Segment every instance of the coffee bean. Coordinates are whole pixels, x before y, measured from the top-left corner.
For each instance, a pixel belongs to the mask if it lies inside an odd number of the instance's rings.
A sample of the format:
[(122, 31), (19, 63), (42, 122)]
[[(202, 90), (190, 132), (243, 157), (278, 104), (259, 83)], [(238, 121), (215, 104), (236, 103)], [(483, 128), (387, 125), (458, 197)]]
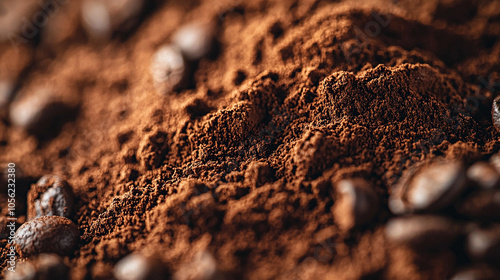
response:
[(496, 131), (500, 131), (500, 96), (497, 96), (493, 101), (491, 115), (492, 113), (492, 120), (494, 127), (498, 130)]
[(500, 184), (500, 173), (496, 170), (494, 166), (486, 162), (477, 162), (468, 168), (467, 172), (467, 176), (470, 181), (475, 185), (481, 188), (486, 189), (490, 189), (498, 187)]
[(458, 203), (456, 208), (457, 212), (467, 217), (472, 218), (483, 221), (496, 221), (500, 220), (500, 190), (485, 190), (483, 191), (478, 191), (467, 195), (463, 200)]
[(460, 227), (451, 220), (447, 218), (439, 216), (421, 215), (413, 215), (415, 216), (400, 217), (391, 219), (387, 224), (385, 228), (385, 231), (387, 239), (394, 243), (409, 246), (417, 250), (421, 249), (428, 250), (436, 250), (443, 249), (451, 245), (461, 233)]
[(335, 220), (343, 230), (349, 230), (354, 227), (362, 225), (371, 220), (377, 212), (379, 207), (379, 201), (377, 195), (373, 190), (373, 186), (363, 179), (356, 178), (354, 179), (349, 179), (341, 181), (337, 185), (337, 190), (340, 196), (333, 209), (335, 218)]
[(454, 275), (451, 279), (452, 280), (496, 280), (500, 279), (500, 272), (490, 267), (483, 265), (479, 266), (477, 266), (464, 269), (461, 270)]
[(36, 270), (34, 266), (30, 262), (26, 261), (21, 263), (16, 264), (15, 271), (7, 271), (5, 277), (6, 280), (35, 280), (37, 275), (36, 274)]
[(43, 216), (60, 216), (72, 219), (74, 212), (74, 195), (71, 186), (62, 178), (56, 175), (45, 175), (34, 185), (32, 187), (28, 193), (28, 221)]
[(41, 254), (34, 263), (37, 268), (37, 272), (38, 280), (53, 280), (51, 279), (65, 280), (69, 279), (69, 268), (63, 261), (60, 257), (54, 254)]
[(151, 72), (155, 86), (160, 94), (168, 94), (175, 90), (180, 88), (183, 83), (186, 79), (187, 74), (187, 66), (182, 53), (180, 49), (173, 45), (165, 45), (156, 52), (153, 57), (151, 67)]
[(59, 130), (64, 123), (72, 119), (76, 109), (68, 104), (59, 100), (48, 90), (39, 90), (28, 96), (16, 100), (11, 104), (10, 111), (10, 120), (13, 125), (23, 128), (27, 132), (40, 138), (53, 137)]
[(166, 279), (166, 272), (162, 265), (160, 261), (150, 257), (146, 257), (138, 253), (132, 253), (118, 262), (114, 269), (114, 274), (117, 280), (161, 280)]
[(79, 237), (78, 227), (70, 220), (66, 218), (57, 216), (44, 216), (25, 223), (16, 231), (15, 240), (16, 250), (21, 257), (27, 257), (44, 253), (54, 253), (63, 256), (72, 254), (78, 245)]
[(199, 251), (196, 255), (191, 261), (181, 266), (181, 267), (174, 275), (173, 280), (210, 280), (225, 279), (224, 274), (218, 269), (216, 261), (214, 257), (210, 252), (206, 251)]
[(477, 260), (492, 260), (500, 258), (500, 225), (495, 225), (488, 228), (477, 228), (473, 230), (468, 234), (467, 239), (467, 246), (468, 252), (471, 258)]
[(465, 174), (465, 167), (461, 162), (455, 161), (441, 161), (422, 167), (400, 182), (389, 198), (389, 206), (392, 212), (396, 214), (409, 213), (423, 211), (431, 211), (443, 209), (448, 206), (464, 191), (467, 186), (467, 182)]
[(124, 33), (129, 31), (132, 27), (136, 25), (144, 7), (144, 0), (116, 0), (112, 1), (102, 0), (87, 0), (82, 3), (82, 15), (83, 25), (90, 38), (97, 40), (108, 40), (115, 33), (120, 32)]
[(198, 60), (209, 54), (213, 47), (214, 41), (214, 32), (212, 27), (208, 24), (201, 23), (195, 22), (186, 25), (180, 28), (173, 36), (173, 43), (177, 45), (184, 54), (186, 58), (192, 61)]

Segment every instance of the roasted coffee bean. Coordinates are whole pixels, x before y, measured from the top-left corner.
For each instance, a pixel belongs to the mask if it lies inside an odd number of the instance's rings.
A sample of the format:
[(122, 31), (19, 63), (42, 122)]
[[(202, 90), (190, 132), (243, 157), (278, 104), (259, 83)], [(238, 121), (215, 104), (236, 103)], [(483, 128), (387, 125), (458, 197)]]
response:
[(210, 252), (206, 251), (201, 251), (189, 262), (183, 265), (174, 275), (173, 280), (210, 280), (225, 279), (223, 273), (218, 269), (216, 260)]
[(477, 228), (473, 230), (468, 234), (467, 239), (467, 246), (468, 252), (471, 258), (477, 260), (492, 260), (500, 258), (500, 225), (495, 225), (488, 228)]
[(456, 161), (441, 161), (421, 168), (401, 183), (391, 195), (389, 199), (389, 206), (392, 212), (396, 214), (409, 213), (421, 211), (431, 211), (443, 209), (448, 206), (464, 191), (467, 186), (467, 182), (464, 165), (460, 162)]
[(394, 243), (408, 246), (418, 250), (420, 249), (431, 250), (437, 250), (445, 248), (451, 245), (461, 233), (460, 227), (451, 220), (447, 218), (439, 216), (421, 215), (413, 215), (415, 216), (400, 217), (391, 219), (386, 226), (385, 231), (387, 239)]
[(454, 275), (451, 279), (452, 280), (496, 280), (500, 279), (500, 272), (490, 267), (486, 266), (482, 265), (484, 266), (477, 266), (461, 270)]
[(198, 60), (209, 54), (213, 47), (214, 41), (214, 35), (213, 28), (209, 24), (199, 23), (197, 22), (186, 25), (182, 27), (174, 34), (173, 39), (173, 43), (177, 45), (184, 54), (186, 58), (192, 61)]
[(342, 229), (349, 230), (354, 227), (362, 225), (371, 220), (377, 212), (379, 207), (379, 201), (377, 195), (373, 190), (373, 186), (363, 179), (359, 178), (349, 179), (339, 182), (337, 186), (337, 190), (340, 196), (333, 209), (336, 222), (337, 222)]
[(73, 118), (76, 108), (59, 100), (48, 90), (39, 90), (33, 94), (14, 101), (10, 107), (10, 120), (13, 125), (23, 128), (27, 132), (41, 138), (54, 136), (65, 122), (69, 121)]
[(479, 220), (486, 221), (496, 221), (500, 220), (500, 190), (485, 190), (483, 191), (479, 191), (469, 194), (458, 203), (456, 208), (459, 213), (467, 217), (472, 218)]
[(56, 175), (45, 175), (34, 185), (32, 187), (28, 193), (28, 221), (43, 216), (60, 216), (72, 219), (74, 212), (74, 195), (71, 186), (62, 178)]
[(150, 257), (146, 257), (138, 253), (132, 253), (118, 262), (114, 269), (114, 274), (117, 280), (162, 280), (166, 279), (166, 272), (162, 265), (160, 261)]
[(6, 280), (35, 280), (37, 275), (36, 274), (36, 270), (32, 263), (31, 263), (27, 261), (20, 263), (16, 264), (15, 271), (7, 271), (5, 277)]
[(478, 187), (485, 189), (490, 189), (498, 187), (500, 184), (500, 173), (496, 170), (494, 166), (486, 162), (477, 162), (468, 168), (467, 173), (468, 178), (472, 183)]
[(156, 52), (153, 57), (151, 67), (151, 72), (155, 86), (160, 94), (168, 94), (177, 89), (179, 89), (185, 80), (188, 73), (186, 62), (181, 51), (177, 46), (171, 45), (165, 45)]
[(500, 131), (500, 96), (497, 96), (493, 101), (491, 115), (492, 113), (492, 120), (494, 127), (498, 130), (496, 131)]
[(83, 25), (90, 38), (97, 40), (108, 40), (115, 32), (128, 32), (133, 26), (137, 24), (144, 7), (144, 0), (116, 0), (112, 1), (102, 0), (85, 0), (82, 5), (82, 15)]
[(57, 216), (44, 216), (25, 223), (16, 231), (15, 240), (16, 250), (21, 257), (27, 257), (44, 253), (52, 253), (63, 256), (72, 254), (78, 245), (79, 237), (78, 227), (70, 220), (66, 218)]
[(54, 280), (52, 279), (64, 280), (69, 279), (69, 266), (65, 265), (62, 259), (58, 256), (54, 254), (40, 254), (35, 263), (37, 271), (38, 280)]

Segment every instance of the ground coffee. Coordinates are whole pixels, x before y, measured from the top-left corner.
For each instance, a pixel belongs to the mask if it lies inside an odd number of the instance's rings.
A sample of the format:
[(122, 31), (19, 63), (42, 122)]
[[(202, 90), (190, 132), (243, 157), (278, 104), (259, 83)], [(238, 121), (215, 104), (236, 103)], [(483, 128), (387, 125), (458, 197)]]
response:
[[(36, 27), (36, 36), (26, 38), (22, 24), (16, 38), (0, 43), (0, 79), (18, 85), (12, 105), (34, 98), (40, 88), (48, 88), (61, 100), (75, 108), (76, 116), (64, 119), (55, 135), (40, 137), (2, 114), (0, 125), (0, 160), (21, 167), (27, 182), (34, 183), (45, 174), (58, 174), (75, 189), (75, 220), (81, 237), (78, 246), (66, 260), (71, 266), (71, 279), (111, 279), (115, 264), (133, 252), (157, 259), (171, 276), (187, 275), (184, 268), (203, 259), (206, 275), (223, 275), (229, 279), (443, 279), (473, 273), (495, 275), (494, 264), (482, 262), (491, 252), (472, 249), (471, 253), (482, 261), (474, 262), (463, 244), (473, 244), (476, 236), (489, 236), (490, 229), (477, 228), (476, 212), (467, 202), (460, 208), (470, 214), (469, 218), (456, 215), (453, 200), (435, 213), (408, 217), (394, 217), (387, 203), (404, 174), (438, 160), (459, 161), (464, 169), (479, 160), (487, 161), (500, 148), (491, 110), (498, 90), (500, 7), (497, 1), (384, 1), (270, 0), (246, 1), (190, 0), (182, 1), (153, 1), (134, 16), (140, 22), (105, 41), (96, 42), (81, 23), (82, 1), (60, 1), (45, 25)], [(162, 46), (174, 43), (180, 27), (194, 22), (213, 24), (214, 51), (194, 63), (189, 83), (160, 95), (150, 68), (154, 55)], [(339, 181), (356, 178), (364, 180), (380, 203), (378, 214), (350, 230), (338, 215), (345, 195), (338, 191)], [(419, 251), (403, 244), (427, 244), (435, 235), (450, 243)], [(7, 239), (2, 239), (1, 260), (6, 267), (8, 248)], [(25, 221), (26, 207), (16, 208), (19, 224)], [(7, 197), (1, 195), (2, 215), (7, 216)], [(473, 195), (467, 188), (461, 195)], [(17, 196), (20, 206), (25, 198)], [(416, 230), (404, 233), (408, 226)]]

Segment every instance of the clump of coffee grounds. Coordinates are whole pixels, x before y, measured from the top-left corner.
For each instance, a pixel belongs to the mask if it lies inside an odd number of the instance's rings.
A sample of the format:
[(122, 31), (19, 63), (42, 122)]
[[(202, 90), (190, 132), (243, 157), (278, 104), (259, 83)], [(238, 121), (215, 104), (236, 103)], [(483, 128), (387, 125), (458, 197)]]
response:
[[(79, 102), (79, 112), (75, 120), (65, 124), (56, 138), (40, 141), (2, 120), (0, 158), (2, 162), (14, 162), (32, 182), (47, 174), (60, 174), (73, 186), (76, 199), (76, 220), (81, 234), (80, 247), (70, 259), (72, 279), (110, 279), (113, 266), (122, 258), (135, 251), (157, 256), (173, 273), (200, 251), (207, 250), (213, 254), (221, 270), (237, 279), (445, 279), (454, 269), (449, 253), (428, 257), (403, 248), (395, 248), (385, 240), (383, 226), (391, 215), (387, 207), (387, 198), (403, 171), (419, 163), (438, 158), (462, 159), (467, 162), (488, 158), (499, 150), (498, 135), (492, 124), (490, 112), (495, 89), (485, 87), (480, 81), (498, 79), (500, 43), (500, 9), (491, 1), (422, 1), (421, 6), (412, 1), (303, 1), (206, 1), (170, 1), (160, 4), (144, 18), (139, 27), (128, 38), (117, 38), (104, 45), (95, 45), (77, 28), (65, 38), (54, 41), (40, 39), (36, 46), (26, 45), (15, 55), (2, 56), (1, 75), (14, 75), (20, 84), (18, 95), (27, 96), (40, 87), (50, 86), (58, 94)], [(192, 20), (216, 22), (217, 54), (200, 61), (191, 87), (165, 96), (156, 92), (149, 70), (152, 55), (159, 46), (168, 42), (177, 28)], [(345, 233), (339, 226), (332, 212), (338, 196), (335, 186), (340, 180), (354, 177), (366, 178), (381, 199), (382, 209), (370, 224)], [(67, 4), (54, 18), (66, 16), (73, 22), (80, 20), (72, 12), (80, 1)], [(375, 36), (368, 36), (367, 27), (375, 22), (381, 31)], [(8, 65), (17, 65), (23, 70), (7, 71)], [(474, 7), (457, 20), (457, 12)], [(8, 249), (1, 249), (4, 265)], [(12, 51), (6, 42), (0, 49)]]

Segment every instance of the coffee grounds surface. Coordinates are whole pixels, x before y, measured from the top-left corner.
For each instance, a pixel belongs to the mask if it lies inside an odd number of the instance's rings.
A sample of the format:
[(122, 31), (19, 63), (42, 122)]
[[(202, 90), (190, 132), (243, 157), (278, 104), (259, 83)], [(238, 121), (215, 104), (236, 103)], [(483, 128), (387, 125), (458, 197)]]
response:
[[(490, 112), (500, 65), (500, 6), (497, 1), (382, 1), (364, 2), (307, 0), (229, 1), (190, 1), (157, 3), (130, 35), (98, 46), (87, 40), (78, 23), (78, 1), (65, 4), (44, 29), (48, 35), (59, 19), (77, 27), (56, 37), (42, 36), (37, 45), (26, 44), (14, 48), (7, 42), (0, 45), (0, 78), (19, 81), (18, 98), (29, 96), (39, 88), (48, 87), (79, 109), (75, 118), (64, 125), (55, 137), (40, 140), (9, 124), (5, 117), (0, 126), (0, 161), (16, 163), (30, 184), (47, 174), (63, 175), (75, 191), (76, 221), (81, 234), (80, 248), (68, 259), (73, 279), (110, 279), (112, 268), (121, 259), (134, 251), (155, 255), (173, 272), (203, 249), (212, 252), (221, 270), (238, 279), (320, 279), (446, 279), (454, 269), (451, 252), (443, 252), (431, 259), (387, 242), (382, 228), (391, 215), (386, 200), (405, 169), (439, 158), (459, 159), (469, 163), (488, 158), (499, 150), (498, 132), (493, 128)], [(193, 20), (216, 23), (217, 53), (199, 61), (191, 86), (167, 95), (157, 94), (150, 72), (151, 58), (158, 47), (169, 41), (178, 27)], [(347, 233), (340, 227), (332, 210), (339, 196), (334, 187), (340, 180), (355, 177), (366, 179), (381, 199), (382, 209), (370, 223)], [(8, 248), (3, 238), (1, 259), (5, 266)], [(27, 213), (20, 197), (18, 215)]]

